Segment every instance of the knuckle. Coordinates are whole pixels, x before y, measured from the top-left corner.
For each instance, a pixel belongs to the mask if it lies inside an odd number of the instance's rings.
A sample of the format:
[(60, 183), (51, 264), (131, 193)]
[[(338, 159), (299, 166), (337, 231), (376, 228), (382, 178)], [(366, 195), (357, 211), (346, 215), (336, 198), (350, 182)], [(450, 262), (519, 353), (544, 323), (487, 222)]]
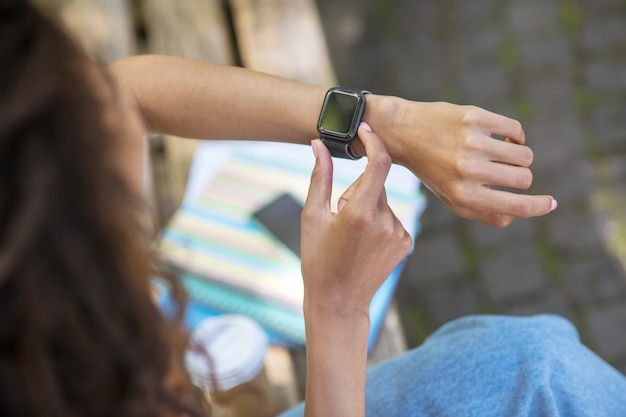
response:
[(475, 177), (478, 173), (479, 169), (475, 161), (469, 158), (460, 158), (455, 161), (454, 167), (456, 174), (460, 177), (471, 178)]
[(534, 160), (534, 153), (531, 148), (527, 147), (524, 147), (524, 151), (522, 154), (522, 161), (524, 165), (525, 166), (531, 166)]
[(479, 136), (471, 134), (469, 134), (464, 137), (463, 142), (463, 147), (470, 150), (482, 150), (483, 146), (483, 142)]
[(466, 191), (464, 186), (459, 183), (455, 183), (451, 188), (450, 196), (450, 200), (456, 205), (462, 208), (466, 208), (470, 206), (472, 202), (469, 195)]
[(529, 188), (532, 184), (533, 180), (533, 176), (532, 172), (528, 169), (525, 169), (520, 176), (519, 181), (520, 188), (525, 190)]
[(495, 218), (495, 220), (491, 223), (495, 226), (499, 228), (503, 228), (506, 227), (512, 222), (513, 218), (509, 216), (499, 216)]
[(532, 207), (530, 203), (526, 202), (519, 202), (514, 205), (514, 213), (519, 217), (523, 218), (527, 218), (531, 216), (532, 214)]
[(370, 215), (365, 211), (353, 205), (346, 205), (343, 211), (346, 217), (346, 219), (352, 229), (361, 231), (365, 229), (368, 225), (372, 224), (372, 219)]
[(450, 207), (451, 211), (455, 214), (460, 217), (467, 218), (469, 218), (466, 211), (462, 208), (458, 206), (455, 205)]
[(383, 222), (379, 230), (380, 237), (385, 241), (390, 241), (394, 239), (395, 230), (394, 225), (392, 222)]
[(389, 170), (392, 164), (392, 160), (390, 156), (386, 153), (380, 153), (371, 159), (371, 161), (369, 162), (373, 164), (375, 169), (383, 171), (388, 170)]
[(461, 122), (464, 127), (474, 126), (480, 121), (481, 117), (482, 109), (479, 107), (472, 105), (466, 105), (462, 106), (463, 112)]
[(450, 201), (453, 205), (457, 206), (461, 195), (462, 195), (462, 192), (458, 183), (455, 183), (451, 185), (446, 193), (446, 195)]
[(317, 184), (321, 181), (322, 171), (321, 167), (317, 163), (312, 171), (310, 183), (313, 184)]
[(412, 238), (411, 236), (406, 230), (402, 229), (403, 231), (403, 235), (401, 240), (402, 250), (405, 255), (408, 254), (411, 248), (412, 244)]
[(307, 224), (310, 222), (314, 221), (316, 217), (316, 210), (313, 210), (309, 205), (305, 205), (302, 211), (301, 216), (301, 224)]
[(510, 125), (510, 129), (512, 134), (516, 137), (521, 137), (524, 135), (524, 131), (522, 125), (518, 120), (512, 119), (511, 118)]

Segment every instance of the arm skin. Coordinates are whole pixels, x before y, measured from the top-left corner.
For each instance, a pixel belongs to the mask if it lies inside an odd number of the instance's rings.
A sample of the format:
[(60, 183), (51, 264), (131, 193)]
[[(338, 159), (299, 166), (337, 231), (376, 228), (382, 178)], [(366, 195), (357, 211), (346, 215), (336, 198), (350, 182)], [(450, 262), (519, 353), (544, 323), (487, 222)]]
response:
[[(457, 215), (501, 227), (507, 226), (515, 217), (532, 217), (549, 213), (556, 204), (552, 197), (526, 195), (489, 188), (493, 186), (526, 191), (532, 183), (532, 173), (529, 168), (534, 157), (531, 149), (525, 146), (525, 134), (518, 121), (472, 106), (463, 106), (440, 102), (432, 103), (417, 102), (389, 96), (368, 95), (364, 119), (380, 136), (393, 160), (409, 169)], [(244, 69), (166, 56), (147, 55), (126, 58), (111, 64), (110, 69), (124, 90), (130, 92), (139, 106), (148, 129), (155, 132), (200, 139), (235, 139), (280, 141), (305, 144), (318, 137), (316, 125), (326, 88), (296, 82)], [(363, 145), (357, 141), (354, 149), (363, 155)], [(507, 137), (506, 141), (492, 139), (492, 133)]]
[(305, 416), (365, 416), (365, 390), (368, 334), (369, 330), (369, 305), (375, 292), (411, 247), (411, 237), (387, 205), (384, 182), (392, 162), (379, 137), (362, 125), (359, 130), (368, 158), (368, 164), (363, 174), (340, 198), (337, 213), (331, 212), (332, 164), (329, 152), (318, 139), (312, 142), (317, 157), (303, 214), (302, 229), (302, 270), (305, 291), (304, 304), (307, 344)]

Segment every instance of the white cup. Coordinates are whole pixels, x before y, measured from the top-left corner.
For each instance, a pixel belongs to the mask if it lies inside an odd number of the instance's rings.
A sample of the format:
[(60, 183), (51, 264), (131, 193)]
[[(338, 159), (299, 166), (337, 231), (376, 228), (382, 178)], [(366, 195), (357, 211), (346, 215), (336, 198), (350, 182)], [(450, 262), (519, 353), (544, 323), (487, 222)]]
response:
[(200, 323), (193, 333), (191, 347), (186, 354), (186, 365), (194, 384), (209, 393), (212, 402), (224, 416), (235, 417), (264, 417), (272, 414), (275, 402), (273, 393), (264, 370), (264, 363), (268, 345), (268, 338), (262, 328), (254, 321), (244, 316), (232, 315), (224, 315), (207, 319)]

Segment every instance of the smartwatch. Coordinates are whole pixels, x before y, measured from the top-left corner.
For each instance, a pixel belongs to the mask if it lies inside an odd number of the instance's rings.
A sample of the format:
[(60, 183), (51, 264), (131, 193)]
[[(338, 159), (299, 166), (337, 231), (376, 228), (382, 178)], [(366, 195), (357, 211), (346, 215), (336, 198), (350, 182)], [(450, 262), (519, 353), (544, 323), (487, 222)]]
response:
[(333, 87), (326, 93), (317, 126), (320, 137), (323, 142), (329, 150), (332, 156), (337, 157), (355, 160), (362, 157), (355, 153), (352, 147), (352, 142), (357, 136), (357, 131), (362, 119), (366, 104), (365, 95), (370, 93), (368, 91), (355, 89), (344, 87)]

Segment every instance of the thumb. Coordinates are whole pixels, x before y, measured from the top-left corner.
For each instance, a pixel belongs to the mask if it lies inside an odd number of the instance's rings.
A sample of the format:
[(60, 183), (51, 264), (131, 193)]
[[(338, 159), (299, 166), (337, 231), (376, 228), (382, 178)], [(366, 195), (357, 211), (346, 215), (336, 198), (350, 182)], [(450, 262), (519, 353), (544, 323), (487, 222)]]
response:
[(313, 170), (307, 199), (306, 206), (312, 207), (318, 210), (325, 210), (330, 211), (330, 203), (332, 188), (332, 184), (333, 166), (330, 154), (327, 148), (318, 138), (311, 142), (312, 151), (316, 157), (316, 162)]

